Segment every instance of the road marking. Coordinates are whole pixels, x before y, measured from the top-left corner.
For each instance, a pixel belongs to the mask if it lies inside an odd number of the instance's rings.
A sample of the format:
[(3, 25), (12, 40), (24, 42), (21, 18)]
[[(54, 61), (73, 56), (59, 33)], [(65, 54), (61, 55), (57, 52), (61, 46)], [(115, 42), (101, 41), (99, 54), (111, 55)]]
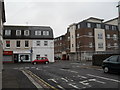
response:
[(68, 82), (68, 80), (64, 78), (60, 78), (63, 80), (67, 82)]
[(56, 83), (58, 82), (54, 79), (47, 79), (52, 81)]
[(58, 85), (57, 85), (60, 89), (65, 90), (62, 86)]
[(90, 74), (87, 74), (88, 76), (95, 77), (107, 80), (115, 82), (120, 83), (120, 81), (118, 80), (113, 79), (104, 77), (94, 75)]
[(30, 68), (34, 68), (36, 67), (32, 67)]
[(22, 69), (22, 71), (28, 78), (37, 88), (42, 88), (42, 86), (37, 83), (33, 78), (24, 71)]
[(43, 69), (36, 68), (36, 70), (41, 70)]
[(31, 67), (25, 67), (25, 69), (29, 69)]
[(21, 69), (23, 69), (23, 67), (18, 68)]
[(78, 89), (80, 88), (72, 84), (67, 84), (77, 89)]
[(63, 69), (59, 69), (61, 70), (70, 72), (75, 73), (79, 73), (77, 71), (67, 70)]
[(107, 83), (105, 82), (104, 82), (94, 79), (90, 79), (87, 81), (92, 81), (97, 82), (103, 84)]
[(87, 77), (79, 75), (76, 76), (84, 79), (88, 78)]

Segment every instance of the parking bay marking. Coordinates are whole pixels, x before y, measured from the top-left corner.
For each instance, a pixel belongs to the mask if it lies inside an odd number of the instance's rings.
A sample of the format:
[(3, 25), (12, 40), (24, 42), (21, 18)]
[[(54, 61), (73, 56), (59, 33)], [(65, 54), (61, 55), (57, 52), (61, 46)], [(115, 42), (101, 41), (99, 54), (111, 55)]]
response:
[(118, 80), (113, 79), (104, 77), (94, 75), (90, 74), (86, 74), (89, 76), (99, 78), (111, 81), (115, 82), (120, 83), (120, 81)]
[(47, 79), (52, 81), (56, 83), (58, 82), (54, 79)]

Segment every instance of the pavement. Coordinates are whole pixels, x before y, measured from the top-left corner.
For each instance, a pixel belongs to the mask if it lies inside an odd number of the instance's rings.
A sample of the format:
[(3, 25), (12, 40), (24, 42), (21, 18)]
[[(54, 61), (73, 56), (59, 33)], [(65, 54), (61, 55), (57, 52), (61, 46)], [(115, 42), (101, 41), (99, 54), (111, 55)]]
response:
[(15, 88), (15, 90), (19, 88), (19, 89), (24, 90), (24, 89), (29, 90), (38, 90), (29, 80), (21, 71), (17, 70), (8, 69), (4, 69), (2, 73), (2, 87), (3, 89), (1, 90), (14, 90)]

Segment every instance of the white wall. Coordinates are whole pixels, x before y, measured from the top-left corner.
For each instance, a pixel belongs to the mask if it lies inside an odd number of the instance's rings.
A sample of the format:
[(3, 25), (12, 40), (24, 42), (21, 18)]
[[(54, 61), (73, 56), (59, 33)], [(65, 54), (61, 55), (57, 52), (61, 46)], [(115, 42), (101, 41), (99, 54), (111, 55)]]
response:
[[(48, 58), (50, 62), (54, 62), (54, 40), (33, 40), (33, 47), (32, 48), (33, 52), (32, 56), (32, 60), (36, 59), (36, 55), (40, 55), (40, 57), (45, 57), (45, 54), (47, 54), (47, 58)], [(36, 46), (36, 41), (40, 41), (40, 46)], [(48, 41), (48, 46), (44, 46), (44, 41)]]
[[(69, 30), (70, 32), (70, 52), (76, 52), (76, 36), (75, 32), (76, 26), (75, 25), (71, 25)], [(72, 45), (73, 45), (73, 46), (72, 47)]]
[[(106, 47), (105, 34), (105, 30), (103, 29), (99, 29), (95, 28), (94, 31), (94, 33), (95, 37), (94, 35), (95, 41), (95, 51), (106, 51)], [(103, 34), (103, 39), (98, 39), (98, 34), (101, 33)], [(103, 43), (103, 48), (98, 48), (98, 43)]]

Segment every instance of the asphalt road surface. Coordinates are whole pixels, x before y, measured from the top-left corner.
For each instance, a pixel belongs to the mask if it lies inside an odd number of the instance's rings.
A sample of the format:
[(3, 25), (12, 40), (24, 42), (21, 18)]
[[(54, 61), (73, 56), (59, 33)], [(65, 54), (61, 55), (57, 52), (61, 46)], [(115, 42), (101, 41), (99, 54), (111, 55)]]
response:
[[(4, 64), (4, 69), (20, 70), (26, 70), (30, 71), (35, 75), (39, 77), (39, 78), (43, 80), (47, 83), (52, 86), (56, 89), (61, 90), (82, 90), (87, 89), (94, 90), (92, 89), (99, 90), (97, 89), (102, 90), (104, 89), (107, 90), (113, 89), (111, 90), (120, 90), (120, 75), (112, 73), (113, 74), (107, 74), (103, 73), (103, 71), (101, 67), (93, 67), (90, 62), (83, 62), (65, 61), (61, 61), (50, 64), (46, 64), (48, 65), (42, 64), (32, 65), (31, 63), (13, 64)], [(23, 74), (25, 74), (24, 72)]]

